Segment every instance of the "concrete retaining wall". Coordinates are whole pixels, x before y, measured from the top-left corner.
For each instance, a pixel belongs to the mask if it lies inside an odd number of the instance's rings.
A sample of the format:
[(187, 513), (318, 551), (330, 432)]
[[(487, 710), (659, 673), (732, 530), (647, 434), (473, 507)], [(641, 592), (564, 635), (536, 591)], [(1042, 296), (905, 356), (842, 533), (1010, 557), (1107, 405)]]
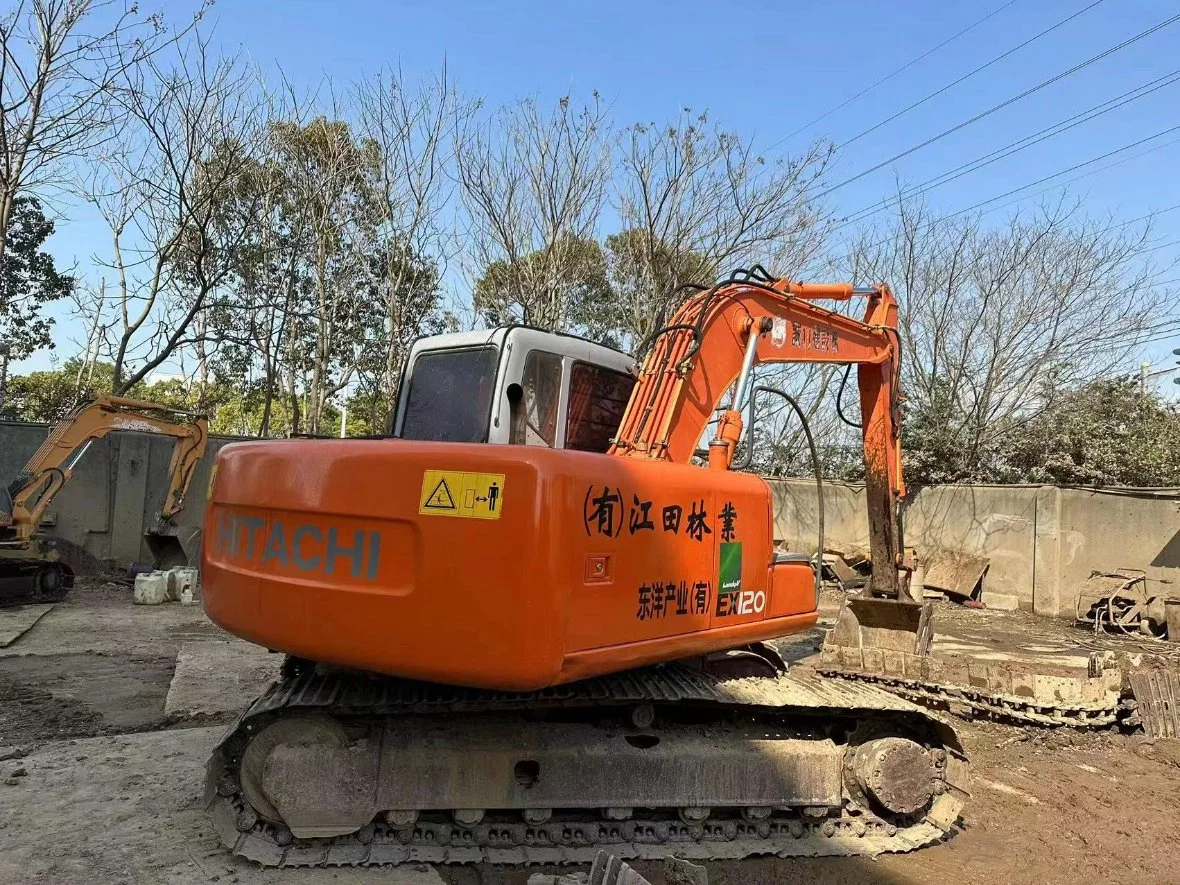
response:
[[(984, 590), (1016, 596), (1021, 608), (1052, 616), (1072, 617), (1076, 588), (1092, 571), (1129, 567), (1147, 570), (1149, 578), (1173, 581), (1176, 595), (1180, 596), (1180, 489), (1096, 490), (1042, 486), (948, 485), (917, 490), (905, 506), (905, 542), (923, 554), (942, 547), (990, 557)], [(145, 434), (118, 433), (93, 443), (76, 467), (73, 478), (52, 504), (45, 532), (62, 538), (99, 562), (122, 568), (133, 562), (152, 562), (143, 533), (152, 527), (165, 494), (173, 440)], [(775, 536), (797, 550), (815, 550), (817, 494), (812, 480), (771, 480), (775, 514)], [(835, 482), (824, 485), (827, 546), (845, 549), (867, 549), (868, 533), (863, 487)], [(16, 476), (49, 432), (46, 425), (0, 422), (0, 481)], [(213, 455), (234, 439), (214, 437), (195, 473), (186, 506), (175, 520), (182, 537), (193, 538), (200, 527)]]
[[(1172, 581), (1172, 585), (1149, 584), (1151, 591), (1180, 593), (1180, 489), (1089, 489), (1036, 486), (949, 485), (924, 488), (914, 492), (904, 508), (905, 543), (927, 556), (941, 547), (989, 557), (991, 565), (984, 581), (984, 590), (1016, 596), (1020, 608), (1055, 617), (1072, 618), (1077, 588), (1094, 570), (1144, 569), (1152, 580)], [(816, 491), (813, 482), (805, 480), (771, 480), (776, 516), (775, 536), (796, 550), (815, 550)], [(828, 482), (824, 495), (827, 546), (841, 549), (867, 548), (867, 519), (861, 486)]]

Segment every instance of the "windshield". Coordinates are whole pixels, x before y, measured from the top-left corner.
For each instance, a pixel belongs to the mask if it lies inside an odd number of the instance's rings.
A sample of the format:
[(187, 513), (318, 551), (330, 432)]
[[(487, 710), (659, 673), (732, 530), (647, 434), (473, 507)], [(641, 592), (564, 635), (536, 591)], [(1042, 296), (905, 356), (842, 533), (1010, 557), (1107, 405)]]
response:
[(497, 352), (496, 347), (475, 347), (462, 349), (421, 353), (415, 360), (409, 383), (401, 436), (406, 439), (465, 442), (486, 442), (496, 370)]

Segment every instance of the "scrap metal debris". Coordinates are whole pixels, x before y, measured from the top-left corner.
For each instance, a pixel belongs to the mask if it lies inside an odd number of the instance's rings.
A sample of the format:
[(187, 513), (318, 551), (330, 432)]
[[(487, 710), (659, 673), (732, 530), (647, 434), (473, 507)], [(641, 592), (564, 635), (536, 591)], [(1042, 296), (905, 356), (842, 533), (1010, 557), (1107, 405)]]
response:
[[(559, 875), (535, 874), (529, 877), (527, 885), (652, 885), (649, 881), (616, 856), (600, 849), (589, 873), (570, 873)], [(669, 879), (668, 882), (679, 882), (684, 880)]]
[(1075, 620), (1079, 625), (1092, 626), (1096, 635), (1103, 632), (1154, 637), (1161, 637), (1168, 633), (1167, 605), (1170, 594), (1149, 592), (1147, 574), (1141, 570), (1119, 569), (1112, 572), (1094, 571), (1078, 590), (1075, 607)]
[(869, 579), (868, 574), (865, 570), (858, 570), (856, 566), (868, 564), (863, 556), (852, 557), (839, 552), (825, 552), (823, 556), (823, 579), (827, 582), (834, 584), (843, 592), (858, 589), (866, 585)]
[(1158, 660), (1150, 660), (1129, 668), (1127, 676), (1136, 704), (1137, 719), (1147, 737), (1155, 738), (1171, 738), (1180, 737), (1180, 672)]
[(961, 550), (937, 549), (925, 554), (925, 570), (922, 582), (923, 588), (936, 590), (960, 599), (977, 598), (982, 588), (982, 581), (990, 566), (990, 558), (967, 553)]

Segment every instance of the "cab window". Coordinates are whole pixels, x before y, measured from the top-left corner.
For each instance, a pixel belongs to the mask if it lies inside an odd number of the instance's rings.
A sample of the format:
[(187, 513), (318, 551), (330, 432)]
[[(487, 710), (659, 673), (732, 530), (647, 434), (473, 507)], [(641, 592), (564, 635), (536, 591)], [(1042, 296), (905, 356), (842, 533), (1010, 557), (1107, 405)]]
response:
[(514, 444), (555, 446), (559, 398), (561, 383), (562, 360), (558, 355), (533, 349), (526, 357), (519, 390), (512, 405), (512, 418), (510, 442)]
[(565, 446), (569, 449), (606, 453), (617, 433), (635, 381), (630, 375), (593, 365), (577, 362), (572, 365)]
[(498, 353), (495, 347), (476, 347), (445, 351), (423, 352), (415, 359), (409, 384), (401, 436), (405, 439), (464, 442), (487, 442), (491, 402), (495, 379)]

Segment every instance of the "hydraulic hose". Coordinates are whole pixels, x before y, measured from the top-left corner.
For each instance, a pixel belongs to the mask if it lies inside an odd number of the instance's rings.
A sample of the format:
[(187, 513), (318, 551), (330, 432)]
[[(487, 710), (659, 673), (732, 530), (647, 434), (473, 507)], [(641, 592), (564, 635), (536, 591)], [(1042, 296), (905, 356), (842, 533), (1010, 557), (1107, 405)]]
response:
[(845, 416), (842, 406), (842, 399), (853, 365), (851, 363), (846, 366), (838, 391), (836, 401), (836, 409), (838, 416), (842, 422), (851, 427), (859, 430), (863, 428), (863, 424), (859, 422), (855, 422)]
[(814, 570), (817, 605), (822, 586), (822, 578), (825, 532), (825, 519), (822, 470), (818, 456), (818, 451), (805, 413), (795, 399), (783, 391), (769, 386), (759, 385), (752, 389), (749, 398), (749, 425), (747, 450), (742, 463), (732, 465), (733, 469), (743, 470), (748, 468), (752, 461), (756, 415), (754, 406), (757, 394), (763, 392), (774, 394), (784, 399), (796, 413), (800, 420), (807, 440), (815, 476), (817, 492), (817, 550)]

